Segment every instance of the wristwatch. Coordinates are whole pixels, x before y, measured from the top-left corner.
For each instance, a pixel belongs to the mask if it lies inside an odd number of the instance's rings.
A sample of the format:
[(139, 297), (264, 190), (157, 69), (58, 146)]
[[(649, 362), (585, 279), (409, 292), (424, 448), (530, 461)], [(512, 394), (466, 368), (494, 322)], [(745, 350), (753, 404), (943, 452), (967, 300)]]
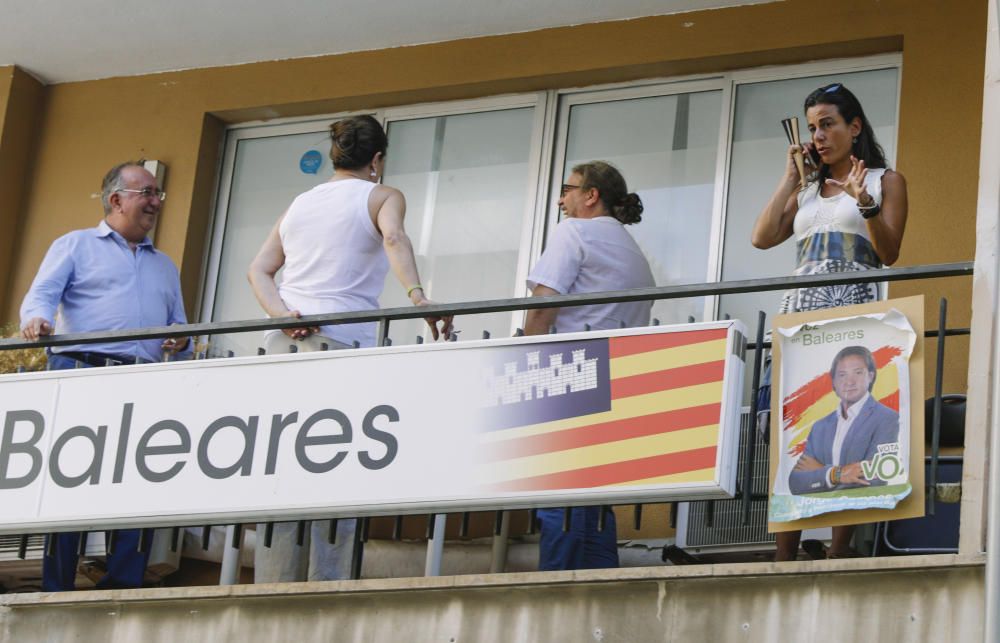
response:
[(859, 207), (859, 211), (862, 217), (867, 220), (872, 218), (878, 215), (881, 211), (880, 204), (876, 204), (866, 208)]
[(870, 205), (862, 205), (859, 201), (857, 205), (859, 212), (864, 219), (869, 219), (880, 214), (880, 204), (876, 202), (874, 198), (866, 194), (870, 200)]

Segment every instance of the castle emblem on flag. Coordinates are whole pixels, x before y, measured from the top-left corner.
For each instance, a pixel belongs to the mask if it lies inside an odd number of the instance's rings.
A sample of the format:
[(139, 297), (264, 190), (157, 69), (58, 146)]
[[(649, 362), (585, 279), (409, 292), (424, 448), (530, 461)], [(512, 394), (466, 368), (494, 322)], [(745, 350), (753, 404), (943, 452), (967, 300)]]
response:
[(487, 371), (486, 399), (483, 406), (510, 405), (539, 398), (556, 396), (596, 389), (598, 385), (598, 358), (586, 358), (586, 348), (572, 350), (572, 362), (563, 365), (564, 353), (557, 353), (548, 356), (549, 365), (543, 369), (540, 365), (540, 351), (533, 351), (526, 354), (527, 370), (518, 371), (518, 361), (506, 362), (503, 366), (503, 375), (496, 375), (492, 368)]

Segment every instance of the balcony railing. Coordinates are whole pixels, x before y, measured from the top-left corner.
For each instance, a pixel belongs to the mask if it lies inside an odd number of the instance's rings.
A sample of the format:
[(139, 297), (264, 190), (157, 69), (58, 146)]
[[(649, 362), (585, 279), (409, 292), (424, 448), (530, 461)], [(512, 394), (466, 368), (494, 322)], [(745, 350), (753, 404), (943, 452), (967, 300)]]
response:
[[(607, 303), (674, 299), (737, 294), (843, 284), (904, 281), (969, 276), (973, 273), (973, 262), (954, 263), (818, 275), (717, 282), (545, 297), (517, 298), (354, 312), (304, 316), (298, 319), (284, 318), (212, 322), (128, 330), (57, 335), (34, 341), (18, 339), (0, 339), (0, 350), (32, 349), (103, 342), (178, 337), (208, 337), (222, 334), (362, 322), (378, 322), (377, 345), (387, 344), (391, 321), (439, 315), (461, 315)], [(741, 504), (741, 521), (746, 525), (750, 519), (752, 501), (767, 498), (766, 484), (761, 488), (760, 471), (755, 475), (755, 453), (759, 454), (757, 431), (752, 429), (748, 420), (756, 416), (756, 401), (763, 361), (763, 350), (771, 346), (765, 339), (765, 312), (760, 312), (755, 323), (755, 340), (747, 345), (753, 353), (751, 377), (752, 382), (750, 415), (743, 423), (740, 467), (735, 500)], [(947, 328), (947, 301), (942, 298), (937, 328), (925, 331), (925, 337), (939, 337), (934, 383), (935, 391), (927, 501), (927, 513), (933, 514), (938, 500), (936, 496), (945, 336), (969, 335), (970, 328)], [(444, 537), (444, 516), (428, 518), (429, 551), (436, 552), (437, 562), (427, 565), (430, 574), (440, 569), (440, 545)], [(364, 545), (368, 534), (368, 518), (358, 518), (351, 577), (359, 578)], [(506, 532), (507, 513), (497, 511), (494, 532), (497, 537)], [(716, 501), (706, 501), (701, 517), (711, 525)], [(230, 526), (229, 535), (234, 549), (238, 548), (241, 536), (240, 526)], [(19, 539), (18, 556), (23, 559), (29, 543), (29, 534)], [(175, 552), (179, 544), (179, 526), (172, 530), (171, 547)], [(208, 549), (211, 525), (203, 528), (202, 547)], [(262, 539), (264, 546), (270, 546), (271, 525), (268, 524)], [(635, 522), (637, 530), (641, 523), (642, 505), (636, 505)], [(402, 524), (398, 517), (394, 534), (398, 536)], [(462, 520), (464, 536), (468, 522), (467, 513)], [(528, 533), (534, 530), (533, 510)], [(113, 547), (113, 534), (105, 542)], [(305, 521), (300, 521), (300, 534), (304, 529)]]

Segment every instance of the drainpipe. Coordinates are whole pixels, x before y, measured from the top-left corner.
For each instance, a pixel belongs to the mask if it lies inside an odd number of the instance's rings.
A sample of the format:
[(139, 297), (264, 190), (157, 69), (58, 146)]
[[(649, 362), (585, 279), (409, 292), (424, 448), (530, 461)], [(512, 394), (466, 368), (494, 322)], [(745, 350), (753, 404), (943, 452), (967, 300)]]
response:
[[(1000, 508), (997, 501), (1000, 497), (1000, 347), (997, 342), (1000, 326), (997, 322), (998, 311), (995, 305), (993, 312), (994, 320), (993, 328), (994, 346), (992, 374), (989, 452), (988, 457), (989, 467), (988, 486), (986, 498), (987, 530), (985, 581), (986, 583), (984, 639), (987, 643), (1000, 642)], [(998, 171), (996, 160), (998, 139), (995, 110), (1000, 106), (1000, 29), (997, 24), (1000, 19), (1000, 0), (994, 0), (989, 6), (984, 95), (984, 131), (980, 153), (994, 155), (994, 175), (982, 174), (979, 179), (993, 185), (992, 202), (988, 206), (995, 219), (1000, 208), (1000, 192), (997, 187)], [(1000, 260), (992, 268), (994, 277), (1000, 273)], [(994, 238), (992, 243), (997, 244), (998, 240)]]

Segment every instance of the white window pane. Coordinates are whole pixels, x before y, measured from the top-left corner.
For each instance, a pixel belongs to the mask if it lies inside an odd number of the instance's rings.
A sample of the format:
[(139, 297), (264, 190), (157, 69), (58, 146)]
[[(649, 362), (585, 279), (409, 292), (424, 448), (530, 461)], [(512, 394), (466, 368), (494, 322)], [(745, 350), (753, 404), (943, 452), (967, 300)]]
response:
[[(255, 319), (263, 318), (265, 314), (254, 297), (246, 277), (249, 265), (276, 221), (297, 195), (329, 179), (333, 171), (329, 156), (330, 143), (328, 134), (321, 132), (245, 139), (239, 141), (236, 152), (217, 283), (211, 317), (213, 321)], [(232, 349), (237, 355), (253, 355), (262, 343), (263, 332), (235, 334), (213, 338), (212, 354), (220, 354)], [(303, 154), (311, 150), (318, 150), (323, 160), (316, 174), (303, 172), (299, 165)]]
[[(575, 164), (595, 160), (604, 160), (616, 166), (625, 178), (630, 190), (640, 196), (645, 207), (641, 223), (626, 227), (646, 254), (658, 286), (703, 282), (708, 278), (708, 260), (721, 107), (721, 91), (695, 93), (578, 105), (571, 107), (567, 142), (566, 163), (562, 177), (568, 176)], [(687, 322), (689, 315), (701, 320), (705, 303), (701, 298), (657, 301), (651, 315), (664, 323)]]
[[(781, 124), (783, 117), (798, 116), (802, 141), (809, 141), (809, 134), (802, 107), (806, 96), (817, 88), (833, 82), (842, 82), (858, 97), (886, 154), (887, 163), (892, 167), (895, 160), (898, 69), (888, 69), (738, 85), (736, 92), (735, 112), (722, 276), (724, 281), (790, 275), (796, 266), (796, 244), (792, 238), (777, 247), (766, 250), (754, 249), (750, 242), (752, 227), (758, 215), (772, 194), (784, 170), (788, 142)], [(763, 310), (769, 319), (778, 312), (782, 291), (741, 295), (731, 295), (720, 298), (720, 315), (729, 314), (744, 321), (753, 332), (759, 310)]]
[[(512, 297), (518, 294), (517, 269), (529, 187), (529, 161), (534, 114), (534, 108), (515, 109), (397, 121), (388, 124), (389, 147), (384, 183), (402, 190), (408, 203), (405, 226), (413, 244), (421, 279), (428, 297), (441, 303)], [(478, 338), (484, 329), (494, 336), (510, 335), (511, 313), (463, 316), (455, 324), (464, 331), (463, 338)], [(421, 320), (393, 321), (389, 332), (395, 343), (410, 343), (427, 328)], [(391, 271), (381, 301), (383, 307), (409, 306), (409, 299)]]

